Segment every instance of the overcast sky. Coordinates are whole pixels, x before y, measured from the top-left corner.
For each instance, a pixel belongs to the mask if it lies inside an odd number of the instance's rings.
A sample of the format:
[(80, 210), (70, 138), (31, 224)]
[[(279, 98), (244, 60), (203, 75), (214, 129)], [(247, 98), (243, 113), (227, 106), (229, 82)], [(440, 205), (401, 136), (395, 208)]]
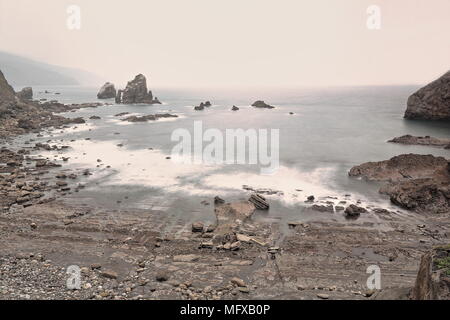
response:
[[(307, 86), (391, 84), (421, 84), (429, 82), (450, 69), (450, 0), (444, 0), (125, 0), (0, 0), (0, 50), (15, 53), (53, 64), (84, 69), (95, 73), (108, 80), (121, 84), (140, 72), (150, 77), (152, 85), (163, 86), (278, 85), (282, 86), (299, 85)], [(376, 31), (366, 28), (367, 8), (374, 3), (381, 8), (381, 29)], [(67, 29), (67, 7), (73, 4), (81, 8), (81, 30)]]

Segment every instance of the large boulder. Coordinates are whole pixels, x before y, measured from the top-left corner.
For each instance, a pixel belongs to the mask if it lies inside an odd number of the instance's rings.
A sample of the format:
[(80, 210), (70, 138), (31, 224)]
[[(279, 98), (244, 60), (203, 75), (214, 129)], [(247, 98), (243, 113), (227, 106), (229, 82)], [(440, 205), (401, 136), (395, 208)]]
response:
[(422, 257), (420, 266), (415, 285), (412, 291), (412, 299), (417, 300), (450, 300), (450, 245), (437, 247), (427, 253)]
[(111, 99), (116, 97), (116, 90), (114, 84), (108, 82), (104, 84), (98, 93), (97, 96), (98, 99)]
[(116, 95), (116, 102), (126, 104), (153, 104), (160, 103), (158, 99), (154, 99), (153, 96), (152, 91), (148, 90), (147, 85), (146, 77), (142, 74), (138, 74), (132, 81), (129, 81), (125, 89), (123, 92), (119, 91), (118, 98)]
[(255, 101), (252, 105), (253, 107), (258, 108), (264, 108), (271, 109), (275, 108), (275, 107), (265, 103), (264, 101), (258, 100), (259, 101)]
[(450, 120), (450, 71), (449, 71), (438, 79), (419, 90), (409, 97), (407, 104), (407, 108), (404, 117), (408, 119), (440, 120)]
[(33, 91), (31, 87), (26, 87), (21, 90), (22, 91), (17, 92), (17, 97), (23, 100), (32, 100), (33, 98)]

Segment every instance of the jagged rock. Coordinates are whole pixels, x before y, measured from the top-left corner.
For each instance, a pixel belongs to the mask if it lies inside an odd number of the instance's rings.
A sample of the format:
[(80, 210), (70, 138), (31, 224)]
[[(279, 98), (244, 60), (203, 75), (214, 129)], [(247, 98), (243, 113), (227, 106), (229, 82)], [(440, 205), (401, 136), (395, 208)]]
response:
[(258, 194), (252, 194), (249, 199), (248, 201), (254, 204), (257, 209), (262, 210), (268, 210), (270, 207), (269, 203), (268, 203), (264, 197)]
[(428, 136), (423, 137), (419, 136), (418, 137), (410, 135), (405, 135), (403, 136), (394, 138), (394, 139), (388, 141), (388, 142), (409, 145), (423, 145), (430, 146), (443, 147), (447, 147), (450, 143), (450, 139), (444, 139), (436, 138)]
[(352, 204), (345, 209), (345, 216), (350, 219), (354, 219), (359, 217), (361, 213), (366, 213), (367, 211), (366, 209)]
[(409, 97), (407, 104), (407, 109), (404, 117), (408, 119), (439, 120), (450, 120), (450, 70), (446, 74), (419, 90)]
[(272, 109), (276, 107), (267, 104), (263, 101), (259, 100), (255, 102), (251, 105), (254, 107), (259, 108), (263, 108)]
[(233, 111), (237, 111), (240, 109), (236, 106), (233, 106), (231, 110)]
[(412, 299), (417, 300), (450, 300), (450, 245), (446, 245), (435, 248), (423, 255), (414, 287), (412, 291)]
[(31, 87), (26, 87), (24, 88), (16, 94), (18, 98), (22, 99), (23, 100), (32, 100), (33, 98), (33, 91)]
[(151, 104), (160, 103), (159, 100), (153, 99), (152, 91), (147, 89), (147, 83), (146, 78), (143, 74), (139, 74), (131, 81), (129, 81), (125, 89), (122, 93), (121, 89), (116, 97), (116, 103), (131, 104), (135, 104), (139, 103), (144, 104)]
[(421, 155), (409, 154), (398, 156), (386, 161), (366, 163), (355, 167), (350, 170), (349, 175), (357, 177), (363, 177), (369, 180), (384, 181), (388, 181), (388, 184), (380, 188), (380, 193), (387, 194), (390, 198), (391, 202), (404, 208), (411, 210), (428, 211), (437, 213), (450, 211), (450, 167), (448, 161), (442, 157), (435, 157), (431, 155)]
[(15, 101), (15, 93), (13, 88), (9, 85), (2, 72), (0, 70), (0, 106), (4, 103), (10, 103)]
[(110, 83), (111, 82), (106, 82), (102, 87), (98, 93), (97, 96), (98, 99), (111, 99), (116, 97), (116, 90), (114, 84)]
[(325, 212), (334, 213), (333, 205), (319, 205), (315, 204), (311, 206), (311, 209), (315, 211), (321, 212)]

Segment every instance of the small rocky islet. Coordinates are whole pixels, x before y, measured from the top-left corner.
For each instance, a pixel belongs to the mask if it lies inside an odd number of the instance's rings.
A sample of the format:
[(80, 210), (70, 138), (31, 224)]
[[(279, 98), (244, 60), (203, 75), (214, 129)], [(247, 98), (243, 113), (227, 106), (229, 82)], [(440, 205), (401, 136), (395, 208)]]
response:
[[(158, 226), (168, 218), (156, 211), (142, 213), (129, 210), (121, 212), (120, 217), (111, 219), (112, 212), (68, 204), (63, 201), (65, 194), (79, 190), (89, 183), (90, 169), (71, 173), (60, 164), (71, 160), (60, 155), (61, 162), (39, 157), (33, 153), (41, 151), (59, 153), (69, 146), (28, 141), (25, 148), (0, 148), (0, 183), (1, 203), (0, 235), (3, 245), (0, 251), (0, 298), (11, 299), (233, 299), (263, 298), (304, 299), (449, 299), (448, 283), (450, 248), (446, 243), (450, 234), (448, 226), (449, 210), (449, 161), (442, 157), (405, 154), (387, 160), (357, 165), (348, 172), (351, 177), (383, 182), (380, 192), (389, 196), (393, 203), (422, 217), (423, 223), (406, 222), (393, 212), (339, 199), (318, 199), (311, 195), (304, 200), (318, 214), (343, 214), (350, 222), (346, 225), (330, 221), (307, 222), (293, 221), (289, 223), (290, 232), (286, 237), (271, 223), (251, 219), (256, 212), (270, 210), (270, 196), (279, 193), (275, 190), (266, 190), (243, 187), (247, 195), (245, 200), (228, 202), (223, 198), (205, 199), (205, 203), (213, 202), (214, 223), (193, 222), (189, 230), (181, 229), (177, 236), (160, 233)], [(51, 128), (62, 129), (87, 122), (81, 118), (65, 119), (57, 113), (101, 106), (101, 103), (65, 105), (54, 101), (33, 101), (28, 89), (15, 93), (0, 71), (0, 138), (5, 139), (27, 133), (37, 133)], [(433, 99), (421, 91), (408, 102), (408, 117), (430, 119), (442, 118), (449, 94), (448, 82), (445, 78), (427, 88), (425, 92), (439, 92), (439, 98)], [(99, 93), (99, 99), (115, 99), (125, 104), (153, 104), (158, 102), (147, 88), (145, 76), (139, 75), (113, 96), (113, 84), (105, 84)], [(382, 280), (391, 285), (379, 291), (365, 289), (367, 255), (373, 257), (386, 274)], [(68, 291), (66, 267), (75, 263), (81, 267), (82, 281), (80, 288)], [(384, 232), (357, 222), (370, 214), (375, 214), (392, 227)], [(117, 114), (125, 121), (138, 122), (177, 116), (168, 114), (158, 114), (136, 117), (125, 113)], [(436, 140), (429, 137), (405, 137), (392, 142), (423, 145), (436, 145)], [(258, 100), (254, 108), (274, 108)], [(72, 257), (71, 252), (77, 252), (77, 258)]]

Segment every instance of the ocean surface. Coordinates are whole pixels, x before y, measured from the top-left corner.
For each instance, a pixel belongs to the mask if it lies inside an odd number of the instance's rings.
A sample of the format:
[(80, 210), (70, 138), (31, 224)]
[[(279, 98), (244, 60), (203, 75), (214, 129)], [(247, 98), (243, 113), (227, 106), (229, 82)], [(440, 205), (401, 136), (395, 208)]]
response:
[[(364, 206), (389, 208), (406, 217), (410, 214), (390, 204), (389, 199), (378, 193), (379, 185), (348, 177), (349, 168), (364, 162), (385, 160), (403, 153), (431, 154), (449, 157), (450, 151), (432, 147), (410, 146), (388, 143), (389, 139), (406, 134), (432, 136), (446, 138), (450, 137), (450, 125), (444, 122), (407, 121), (403, 119), (407, 98), (418, 88), (411, 86), (384, 87), (293, 88), (203, 89), (153, 89), (154, 94), (162, 101), (163, 105), (115, 105), (113, 100), (101, 100), (113, 105), (79, 110), (62, 115), (69, 117), (85, 117), (87, 124), (64, 130), (54, 130), (41, 137), (31, 136), (36, 141), (48, 141), (72, 147), (59, 156), (70, 157), (69, 168), (91, 168), (94, 175), (90, 177), (88, 187), (78, 193), (68, 196), (68, 201), (80, 202), (114, 210), (161, 210), (173, 217), (187, 222), (197, 220), (214, 221), (213, 198), (217, 195), (229, 201), (248, 198), (250, 192), (243, 189), (243, 185), (276, 190), (278, 194), (267, 196), (271, 206), (269, 212), (257, 212), (255, 218), (289, 221), (307, 221), (313, 219), (331, 219), (346, 223), (342, 213), (329, 214), (312, 211), (304, 200), (313, 194), (319, 202), (338, 202), (344, 200), (350, 203), (361, 201)], [(234, 165), (181, 164), (167, 159), (176, 143), (171, 140), (172, 131), (182, 128), (193, 132), (193, 121), (202, 121), (204, 129), (215, 128), (223, 132), (227, 129), (279, 129), (280, 135), (279, 151), (280, 167), (273, 175), (260, 175), (260, 165)], [(34, 87), (35, 99), (43, 98), (68, 103), (97, 102), (96, 95), (98, 88), (72, 87)], [(142, 123), (128, 123), (113, 115), (126, 111), (134, 115), (165, 113), (175, 114), (180, 117)], [(250, 106), (255, 100), (264, 100), (276, 109), (257, 109)], [(207, 99), (214, 105), (202, 111), (194, 111), (192, 107)], [(377, 216), (368, 213), (356, 223), (377, 222)], [(101, 120), (88, 120), (92, 115), (100, 116)], [(233, 104), (241, 109), (236, 112), (230, 111)], [(201, 204), (205, 199), (210, 205)]]

